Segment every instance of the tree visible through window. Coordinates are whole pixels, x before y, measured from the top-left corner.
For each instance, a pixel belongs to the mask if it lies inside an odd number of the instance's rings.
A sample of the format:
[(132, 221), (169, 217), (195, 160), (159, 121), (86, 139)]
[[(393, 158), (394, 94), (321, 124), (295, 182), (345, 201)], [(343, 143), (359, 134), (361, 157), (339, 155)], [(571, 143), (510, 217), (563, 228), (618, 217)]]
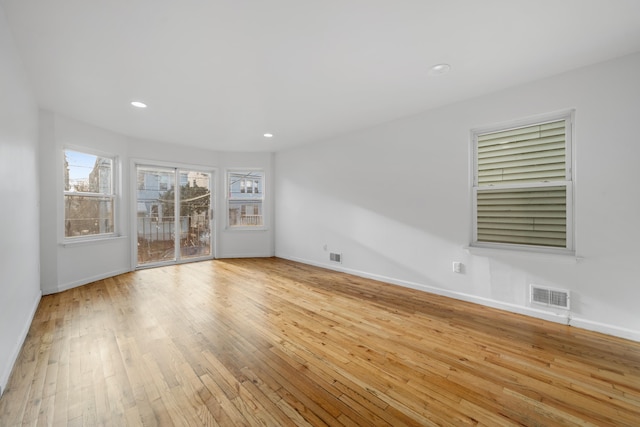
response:
[(474, 246), (508, 245), (532, 246), (573, 250), (572, 220), (571, 120), (571, 116), (561, 116), (551, 120), (497, 131), (474, 133)]
[(64, 238), (113, 234), (115, 230), (114, 225), (115, 197), (113, 179), (114, 159), (67, 149), (64, 153)]

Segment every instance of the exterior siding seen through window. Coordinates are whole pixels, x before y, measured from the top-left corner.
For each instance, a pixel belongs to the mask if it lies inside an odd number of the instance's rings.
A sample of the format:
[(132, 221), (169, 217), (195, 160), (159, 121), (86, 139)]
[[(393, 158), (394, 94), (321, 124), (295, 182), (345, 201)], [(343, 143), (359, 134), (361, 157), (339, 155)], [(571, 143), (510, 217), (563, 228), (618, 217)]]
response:
[(505, 247), (521, 246), (526, 247), (557, 248), (573, 251), (571, 140), (572, 125), (571, 114), (553, 119), (512, 128), (473, 133), (474, 168), (473, 172), (474, 232), (472, 246)]

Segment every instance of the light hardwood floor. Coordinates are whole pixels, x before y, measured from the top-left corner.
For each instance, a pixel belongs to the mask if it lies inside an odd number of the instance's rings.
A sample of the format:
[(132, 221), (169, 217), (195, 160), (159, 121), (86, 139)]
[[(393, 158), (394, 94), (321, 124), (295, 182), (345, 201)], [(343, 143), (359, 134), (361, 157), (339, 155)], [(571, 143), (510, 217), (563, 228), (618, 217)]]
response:
[(424, 425), (551, 426), (555, 425), (640, 426), (640, 344), (335, 272), (274, 258), (212, 261), (137, 271), (43, 298), (0, 405), (0, 425), (112, 426), (159, 425), (219, 426)]

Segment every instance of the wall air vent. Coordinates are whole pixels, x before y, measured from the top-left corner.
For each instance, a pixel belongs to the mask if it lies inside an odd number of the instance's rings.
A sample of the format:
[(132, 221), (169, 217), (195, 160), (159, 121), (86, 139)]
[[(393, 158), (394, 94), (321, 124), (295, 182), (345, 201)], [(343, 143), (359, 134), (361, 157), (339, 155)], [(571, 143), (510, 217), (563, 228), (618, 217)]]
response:
[(330, 261), (338, 263), (341, 263), (342, 255), (343, 254), (337, 253), (330, 253)]
[(569, 309), (570, 303), (569, 291), (542, 287), (531, 284), (530, 301), (533, 303), (550, 307)]

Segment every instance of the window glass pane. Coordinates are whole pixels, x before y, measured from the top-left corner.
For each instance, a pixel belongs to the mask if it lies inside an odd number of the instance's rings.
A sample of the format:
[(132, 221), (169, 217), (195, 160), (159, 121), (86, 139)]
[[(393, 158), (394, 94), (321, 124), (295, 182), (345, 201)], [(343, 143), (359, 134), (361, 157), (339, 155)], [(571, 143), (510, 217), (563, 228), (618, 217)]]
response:
[(175, 173), (174, 169), (137, 166), (137, 185), (138, 189), (136, 193), (138, 265), (175, 260), (175, 243), (176, 231), (175, 208), (175, 194), (174, 189)]
[(65, 150), (65, 191), (76, 192), (86, 192), (108, 194), (112, 194), (112, 159), (79, 152), (70, 150)]
[(572, 237), (571, 174), (569, 166), (571, 155), (571, 118), (564, 116), (545, 122), (536, 123), (520, 127), (476, 134), (474, 140), (475, 168), (474, 172), (475, 212), (474, 243), (536, 246), (572, 249)]
[(566, 247), (567, 208), (566, 186), (547, 187), (478, 191), (477, 196), (477, 241), (482, 242), (488, 242), (559, 247)]
[(230, 172), (228, 175), (228, 223), (230, 227), (247, 227), (264, 226), (263, 209), (264, 173), (257, 171), (244, 171), (240, 172)]
[(229, 226), (263, 226), (262, 203), (261, 201), (229, 201)]
[(113, 159), (72, 150), (64, 150), (64, 186), (65, 190), (64, 199), (64, 238), (70, 238), (96, 235), (111, 234), (115, 232), (114, 220), (115, 204), (115, 198), (113, 192)]
[(102, 197), (74, 195), (68, 194), (64, 196), (65, 204), (65, 237), (75, 237), (91, 235), (108, 234), (114, 232), (114, 200), (110, 197)]
[(565, 120), (486, 134), (478, 136), (477, 159), (478, 168), (477, 181), (479, 185), (486, 185), (564, 180), (566, 175), (565, 152)]
[(180, 255), (182, 259), (207, 256), (211, 254), (210, 202), (211, 198), (210, 184), (211, 174), (202, 172), (181, 170), (179, 174), (180, 180), (180, 227), (181, 231), (180, 242)]

